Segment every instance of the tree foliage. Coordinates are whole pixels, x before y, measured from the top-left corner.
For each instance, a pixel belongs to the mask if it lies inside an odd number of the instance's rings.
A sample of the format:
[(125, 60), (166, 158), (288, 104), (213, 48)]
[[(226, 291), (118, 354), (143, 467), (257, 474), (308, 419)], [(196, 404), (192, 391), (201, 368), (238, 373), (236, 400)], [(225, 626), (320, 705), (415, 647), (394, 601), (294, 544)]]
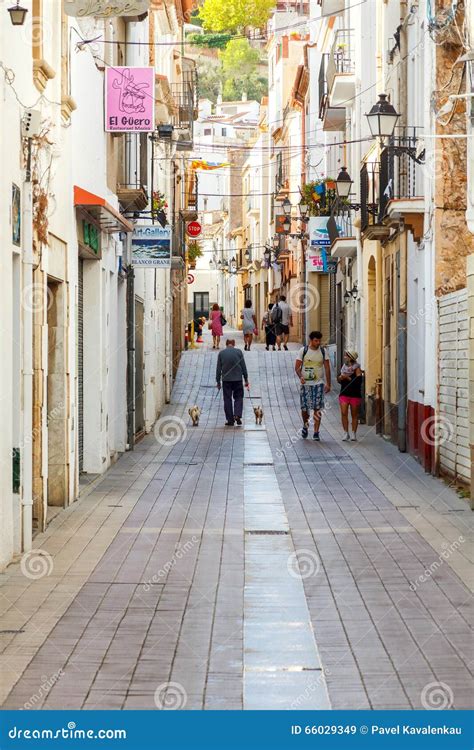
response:
[(200, 96), (215, 102), (220, 92), (224, 100), (240, 100), (243, 94), (246, 94), (248, 99), (254, 99), (258, 101), (267, 93), (268, 84), (267, 79), (259, 70), (260, 56), (259, 51), (251, 47), (247, 39), (231, 39), (225, 49), (219, 52), (218, 62), (211, 63), (205, 58), (198, 59), (198, 73)]
[(203, 34), (195, 33), (189, 33), (185, 41), (196, 46), (221, 49), (225, 48), (232, 37), (229, 33), (207, 33)]
[(242, 31), (245, 27), (259, 28), (263, 27), (269, 19), (270, 13), (275, 6), (277, 0), (225, 0), (204, 0), (203, 4), (199, 9), (199, 16), (205, 28), (212, 31), (220, 32), (224, 31), (235, 32)]

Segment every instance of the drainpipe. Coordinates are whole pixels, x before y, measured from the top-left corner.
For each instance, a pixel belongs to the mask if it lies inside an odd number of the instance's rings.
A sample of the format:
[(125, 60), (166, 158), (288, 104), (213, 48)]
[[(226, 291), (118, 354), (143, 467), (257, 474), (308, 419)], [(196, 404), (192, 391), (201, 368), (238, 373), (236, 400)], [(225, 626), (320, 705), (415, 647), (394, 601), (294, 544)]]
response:
[(126, 388), (127, 406), (127, 450), (134, 450), (135, 422), (135, 305), (134, 282), (134, 271), (131, 261), (131, 233), (127, 233), (126, 237), (127, 249), (126, 248), (128, 266), (127, 271), (126, 309), (127, 365)]
[[(29, 551), (32, 547), (33, 491), (33, 340), (33, 309), (27, 305), (23, 305), (23, 374), (22, 378), (23, 392), (22, 447), (23, 451), (22, 466), (22, 551)], [(32, 288), (33, 280), (33, 198), (31, 176), (31, 161), (32, 139), (28, 137), (28, 144), (26, 174), (23, 189), (24, 200), (23, 217), (23, 252), (22, 256), (23, 290), (28, 290)]]
[[(398, 447), (401, 452), (407, 452), (407, 405), (408, 401), (407, 386), (407, 283), (408, 274), (407, 231), (401, 224), (398, 235), (399, 241), (399, 248), (396, 258), (397, 284), (397, 389), (398, 411)], [(402, 124), (406, 129), (407, 123), (408, 91), (407, 72), (408, 68), (407, 63), (408, 56), (407, 27), (409, 13), (407, 0), (400, 0), (401, 19), (400, 38), (400, 53), (401, 67), (399, 83), (399, 94), (402, 116), (401, 120)], [(403, 284), (403, 298), (400, 290)]]

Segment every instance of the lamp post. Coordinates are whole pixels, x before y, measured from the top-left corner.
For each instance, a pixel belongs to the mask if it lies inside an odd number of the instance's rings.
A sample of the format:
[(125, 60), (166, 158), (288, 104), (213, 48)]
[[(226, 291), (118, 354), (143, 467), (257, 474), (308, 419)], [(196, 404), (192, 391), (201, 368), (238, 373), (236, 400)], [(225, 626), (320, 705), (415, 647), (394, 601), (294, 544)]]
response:
[(338, 197), (346, 200), (349, 196), (353, 182), (350, 176), (347, 171), (347, 169), (344, 165), (341, 169), (336, 181), (336, 192)]
[(380, 94), (379, 99), (376, 103), (366, 115), (371, 135), (375, 138), (390, 138), (393, 134), (400, 115), (388, 100), (386, 94)]
[(7, 10), (10, 15), (10, 19), (13, 26), (22, 26), (24, 23), (26, 15), (28, 11), (27, 9), (20, 6), (19, 4), (19, 0), (17, 0), (16, 6), (9, 7)]
[(283, 212), (286, 217), (290, 217), (291, 215), (292, 205), (287, 196), (282, 203), (282, 208)]

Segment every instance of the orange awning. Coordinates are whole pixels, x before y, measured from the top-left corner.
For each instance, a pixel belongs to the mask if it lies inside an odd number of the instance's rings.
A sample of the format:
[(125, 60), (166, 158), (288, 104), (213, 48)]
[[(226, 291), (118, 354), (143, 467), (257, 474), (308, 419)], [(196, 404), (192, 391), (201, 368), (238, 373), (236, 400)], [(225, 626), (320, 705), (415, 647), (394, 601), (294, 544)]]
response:
[(111, 206), (105, 199), (90, 192), (78, 186), (74, 186), (74, 206), (79, 209), (85, 214), (106, 233), (125, 232), (133, 232), (133, 224), (129, 221), (118, 211)]

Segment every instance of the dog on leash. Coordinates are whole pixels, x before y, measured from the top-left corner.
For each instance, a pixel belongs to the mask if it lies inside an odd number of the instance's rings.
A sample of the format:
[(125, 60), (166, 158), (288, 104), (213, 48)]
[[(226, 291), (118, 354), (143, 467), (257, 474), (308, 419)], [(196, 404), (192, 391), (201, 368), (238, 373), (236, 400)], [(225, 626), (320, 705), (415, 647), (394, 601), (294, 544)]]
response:
[(193, 426), (198, 426), (199, 424), (199, 420), (201, 413), (201, 409), (196, 405), (192, 406), (194, 407), (189, 408), (188, 412), (191, 418)]
[(255, 416), (255, 421), (257, 425), (261, 425), (262, 424), (263, 416), (263, 409), (259, 406), (257, 406), (253, 408)]

